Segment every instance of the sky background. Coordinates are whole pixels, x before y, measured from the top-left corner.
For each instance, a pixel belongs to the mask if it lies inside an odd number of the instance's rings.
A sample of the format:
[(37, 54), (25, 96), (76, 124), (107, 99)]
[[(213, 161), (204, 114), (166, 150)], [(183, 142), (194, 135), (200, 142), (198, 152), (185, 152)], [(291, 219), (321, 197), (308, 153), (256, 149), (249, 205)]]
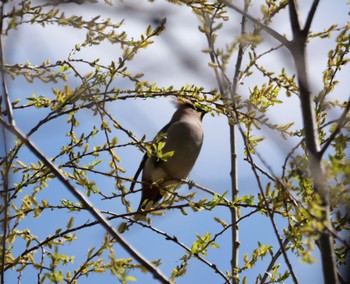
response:
[[(207, 47), (204, 35), (198, 32), (198, 19), (188, 8), (161, 1), (150, 3), (146, 1), (115, 1), (112, 7), (100, 3), (96, 5), (87, 4), (79, 5), (73, 3), (60, 6), (67, 15), (79, 14), (89, 19), (101, 14), (101, 19), (110, 18), (116, 22), (124, 21), (121, 29), (137, 39), (149, 25), (167, 16), (167, 26), (165, 32), (153, 44), (136, 56), (128, 69), (133, 73), (141, 72), (145, 74), (144, 79), (165, 87), (172, 85), (177, 88), (187, 84), (201, 86), (208, 90), (217, 87), (212, 69), (208, 67), (209, 57), (200, 51)], [(73, 47), (85, 39), (85, 31), (52, 25), (44, 28), (37, 25), (24, 25), (9, 34), (5, 41), (5, 54), (7, 62), (12, 64), (29, 60), (32, 65), (40, 64), (48, 58), (53, 62), (67, 58)], [(229, 129), (225, 117), (207, 115), (202, 122), (205, 136), (202, 151), (191, 174), (190, 179), (221, 194), (230, 190), (230, 172)], [(120, 101), (109, 104), (108, 108), (125, 128), (130, 129), (140, 139), (144, 134), (149, 141), (170, 119), (175, 109), (170, 99), (143, 99)], [(212, 212), (202, 212), (185, 216), (176, 211), (170, 211), (162, 217), (154, 217), (152, 225), (174, 236), (190, 247), (197, 234), (203, 235), (207, 232), (215, 233), (221, 230), (220, 224), (213, 222), (213, 217), (218, 217), (229, 223), (229, 213), (227, 209), (217, 208)], [(161, 271), (169, 276), (173, 268), (180, 263), (179, 259), (184, 253), (178, 246), (141, 227), (134, 226), (123, 236), (149, 260), (162, 259)], [(266, 217), (256, 214), (240, 223), (241, 263), (244, 253), (251, 253), (259, 241), (277, 250), (278, 245), (270, 223)], [(349, 19), (349, 5), (339, 0), (325, 0), (320, 2), (312, 27), (312, 31), (323, 31), (332, 24), (344, 25)], [(267, 137), (257, 150), (277, 175), (281, 174), (280, 166), (286, 155), (297, 141), (286, 141), (272, 134), (270, 130), (263, 129), (260, 134)], [(41, 128), (32, 138), (35, 143), (48, 157), (57, 155), (59, 145), (67, 141), (65, 120), (58, 119)], [(332, 39), (313, 40), (308, 47), (310, 77), (314, 94), (322, 88), (322, 70), (326, 67), (327, 53), (332, 47)], [(38, 219), (28, 218), (20, 224), (22, 229), (27, 227), (40, 239), (55, 232), (58, 227), (64, 227), (72, 214), (61, 212), (47, 212)], [(78, 241), (62, 250), (76, 257), (75, 265), (85, 256), (88, 248), (102, 242), (104, 233), (103, 227), (95, 226), (78, 233)], [(268, 114), (270, 120), (279, 123), (295, 122), (294, 129), (300, 129), (301, 125), (299, 103), (296, 97), (282, 97), (284, 103), (272, 109)], [(8, 80), (12, 100), (29, 97), (33, 94), (50, 96), (52, 87), (63, 87), (62, 82), (56, 85), (37, 82), (30, 84), (22, 79)], [(200, 261), (192, 259), (186, 276), (177, 279), (177, 283), (222, 283), (222, 279)], [(244, 161), (242, 140), (238, 139), (239, 190), (241, 195), (259, 193), (249, 165)], [(231, 235), (226, 233), (216, 241), (221, 248), (209, 250), (207, 258), (223, 271), (230, 269)], [(101, 62), (108, 64), (120, 56), (120, 48), (107, 43), (83, 49), (75, 57), (89, 59), (100, 58)], [(322, 283), (320, 263), (303, 264), (290, 253), (295, 271), (301, 283)], [(48, 113), (41, 110), (30, 109), (14, 111), (17, 125), (24, 132), (28, 131)], [(135, 148), (129, 147), (118, 152), (127, 177), (133, 177), (143, 154)], [(271, 70), (279, 71), (286, 66), (287, 72), (294, 73), (291, 58), (287, 51), (282, 50), (259, 62)], [(57, 181), (51, 181), (47, 189), (39, 193), (38, 198), (47, 199), (57, 205), (61, 199), (75, 199)], [(240, 34), (240, 16), (229, 10), (230, 20), (219, 34), (218, 47)], [(349, 67), (343, 69), (338, 78), (340, 82), (331, 97), (345, 100), (349, 95)], [(288, 12), (284, 11), (273, 20), (272, 27), (282, 34), (290, 35)], [(254, 268), (241, 274), (248, 277), (248, 283), (253, 283), (258, 273), (262, 273), (270, 261), (268, 256), (265, 261), (258, 261)], [(95, 204), (98, 208), (120, 213), (123, 209), (115, 199), (102, 201), (95, 199)], [(96, 119), (89, 110), (84, 110), (79, 114), (81, 131), (91, 128), (91, 123)], [(88, 278), (81, 278), (80, 283), (114, 283), (108, 273), (104, 275), (93, 274)], [(238, 90), (244, 96), (249, 95), (249, 87), (263, 83), (262, 78), (251, 76)], [(100, 190), (108, 195), (115, 191), (112, 180), (100, 181)], [(75, 226), (93, 219), (89, 214), (75, 213)], [(142, 283), (152, 283), (152, 275), (130, 271)], [(265, 35), (259, 50), (266, 50), (278, 44)], [(23, 274), (23, 283), (36, 283), (36, 273), (28, 271)], [(300, 9), (304, 20), (312, 1), (301, 1)], [(7, 273), (8, 283), (15, 283), (18, 274), (11, 271)], [(34, 160), (33, 156), (23, 151), (20, 155), (22, 160), (29, 162)], [(123, 80), (115, 82), (119, 88), (130, 88), (131, 84)], [(116, 244), (115, 249), (117, 257), (129, 256)], [(254, 1), (255, 5), (250, 9), (253, 15), (259, 12), (259, 1)], [(74, 87), (80, 83), (71, 75), (68, 84)], [(128, 142), (124, 135), (115, 132), (121, 143)], [(136, 195), (131, 198), (135, 210), (140, 197)], [(18, 241), (16, 251), (21, 252), (25, 244)], [(331, 113), (331, 118), (337, 118), (340, 113)], [(320, 257), (316, 248), (312, 256)], [(197, 190), (199, 197), (205, 197), (204, 193)], [(278, 262), (285, 268), (284, 262), (281, 257)], [(84, 73), (86, 66), (79, 66), (80, 70)], [(227, 72), (232, 74), (234, 63)], [(280, 221), (280, 228), (287, 224)], [(243, 209), (242, 215), (250, 211)], [(185, 185), (180, 191), (188, 190)], [(119, 220), (112, 224), (118, 226)], [(13, 176), (14, 183), (18, 177)]]

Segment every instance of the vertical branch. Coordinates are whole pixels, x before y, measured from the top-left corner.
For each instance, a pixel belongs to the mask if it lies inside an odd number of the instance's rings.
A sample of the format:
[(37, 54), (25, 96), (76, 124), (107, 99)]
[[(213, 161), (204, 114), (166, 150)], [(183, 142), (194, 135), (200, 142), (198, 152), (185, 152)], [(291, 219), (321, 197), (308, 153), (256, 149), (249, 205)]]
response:
[[(3, 187), (1, 191), (1, 201), (3, 202), (2, 211), (4, 215), (2, 219), (3, 219), (1, 226), (2, 234), (1, 245), (1, 249), (0, 272), (1, 270), (0, 278), (1, 284), (5, 284), (5, 273), (4, 268), (5, 264), (6, 250), (7, 246), (6, 243), (8, 224), (9, 194), (8, 194), (10, 170), (9, 153), (7, 145), (7, 134), (5, 128), (2, 128), (3, 143), (4, 153), (4, 160), (5, 168), (1, 171), (3, 183)], [(4, 100), (6, 105), (6, 109), (7, 119), (10, 125), (14, 125), (12, 107), (10, 99), (6, 82), (5, 73), (4, 51), (2, 34), (3, 32), (3, 18), (4, 2), (2, 2), (0, 8), (0, 66), (1, 70), (2, 90)]]
[(9, 123), (9, 124), (14, 125), (13, 112), (9, 94), (6, 82), (5, 73), (5, 69), (4, 50), (2, 37), (3, 29), (3, 23), (4, 19), (3, 14), (4, 2), (2, 1), (0, 8), (0, 58), (1, 76), (2, 82), (2, 86), (6, 107), (6, 112)]
[[(297, 67), (298, 78), (298, 82), (300, 93), (300, 98), (303, 120), (305, 141), (309, 160), (309, 167), (314, 187), (315, 193), (319, 194), (323, 206), (322, 219), (323, 224), (328, 227), (331, 225), (329, 194), (326, 184), (325, 173), (321, 161), (320, 148), (319, 137), (316, 126), (316, 120), (315, 111), (312, 105), (312, 99), (306, 69), (306, 62), (305, 49), (296, 48), (293, 53), (294, 60)], [(324, 278), (325, 282), (330, 284), (337, 283), (337, 272), (335, 262), (334, 246), (333, 237), (329, 234), (328, 230), (324, 230), (320, 233), (319, 246), (320, 248), (322, 261)]]
[(225, 4), (261, 27), (262, 29), (289, 49), (293, 57), (297, 72), (303, 123), (303, 128), (306, 146), (308, 154), (309, 165), (315, 193), (319, 195), (321, 199), (323, 208), (322, 217), (322, 224), (329, 229), (322, 231), (318, 240), (321, 253), (324, 281), (325, 283), (330, 284), (338, 283), (334, 249), (334, 241), (330, 231), (331, 222), (329, 198), (329, 194), (324, 170), (322, 166), (322, 151), (320, 148), (320, 141), (317, 129), (316, 117), (313, 102), (308, 75), (306, 53), (306, 46), (308, 33), (319, 2), (319, 0), (314, 0), (307, 17), (306, 23), (303, 29), (301, 27), (297, 5), (297, 0), (292, 0), (288, 1), (290, 21), (294, 39), (291, 42), (278, 33), (226, 0), (220, 0), (218, 1)]
[[(306, 44), (308, 32), (319, 1), (315, 0), (314, 1), (308, 16), (305, 28), (301, 30), (298, 18), (298, 12), (294, 0), (291, 0), (289, 7), (291, 21), (291, 25), (293, 33), (293, 41), (290, 48), (296, 66), (300, 96), (305, 141), (309, 160), (309, 167), (314, 187), (315, 193), (320, 196), (323, 208), (322, 215), (322, 222), (324, 226), (331, 227), (331, 217), (329, 199), (329, 193), (327, 187), (327, 183), (324, 170), (322, 166), (322, 153), (320, 147), (320, 140), (316, 120), (315, 110), (313, 106), (313, 100), (308, 75), (306, 51)], [(323, 230), (320, 234), (318, 242), (320, 247), (323, 270), (324, 283), (333, 284), (338, 283), (334, 247), (334, 241), (332, 236), (328, 230)]]
[[(233, 277), (231, 282), (234, 284), (239, 283), (238, 266), (239, 268), (239, 250), (240, 244), (239, 237), (238, 216), (239, 212), (237, 211), (240, 209), (234, 206), (230, 208), (231, 216), (231, 220), (232, 224), (236, 224), (231, 227), (232, 237), (231, 268)], [(236, 126), (229, 123), (230, 133), (230, 140), (231, 162), (231, 185), (232, 199), (233, 201), (237, 199), (239, 195), (238, 180), (237, 156), (236, 135)], [(231, 100), (234, 105), (235, 103), (235, 96), (237, 92), (238, 84), (241, 71), (240, 71), (242, 63), (244, 52), (244, 47), (241, 40), (241, 42), (239, 45), (232, 86), (231, 91)], [(244, 7), (244, 12), (241, 19), (241, 37), (245, 36), (246, 32), (246, 25), (247, 19), (245, 13), (247, 13), (250, 2), (250, 0), (245, 0)]]
[[(231, 264), (231, 269), (233, 278), (232, 279), (232, 284), (240, 283), (239, 282), (238, 268), (239, 264), (239, 249), (240, 245), (239, 236), (239, 228), (237, 220), (238, 220), (238, 213), (239, 207), (233, 206), (230, 208), (231, 218), (231, 222), (234, 226), (231, 226), (232, 241)], [(231, 185), (232, 199), (233, 201), (237, 199), (239, 194), (238, 183), (237, 157), (236, 147), (236, 126), (229, 123), (230, 135), (230, 140), (231, 162)]]
[[(225, 74), (224, 69), (215, 51), (213, 26), (215, 17), (215, 12), (211, 19), (203, 12), (202, 16), (205, 24), (208, 29), (205, 29), (205, 33), (210, 50), (210, 59), (213, 64), (214, 72), (219, 88), (220, 92), (225, 99), (223, 103), (227, 102), (227, 106), (233, 117), (236, 117), (233, 111), (235, 102), (235, 96), (238, 84), (244, 49), (242, 44), (239, 45), (239, 49), (232, 86), (230, 86), (230, 81)], [(231, 266), (232, 284), (236, 284), (239, 283), (238, 267), (239, 259), (239, 245), (238, 212), (239, 208), (233, 207), (230, 210), (232, 227), (231, 225), (232, 239)], [(236, 140), (236, 130), (234, 125), (229, 122), (230, 140), (231, 171), (231, 184), (232, 200), (235, 200), (238, 196), (238, 178), (237, 163)], [(243, 14), (242, 18), (241, 29), (241, 37), (245, 34), (246, 17)], [(248, 8), (250, 0), (245, 0), (245, 12)], [(226, 94), (227, 90), (231, 94), (231, 98)], [(220, 9), (219, 5), (218, 9)]]
[[(247, 149), (247, 158), (248, 162), (251, 166), (253, 173), (258, 184), (258, 187), (260, 191), (264, 205), (273, 228), (274, 232), (279, 244), (281, 252), (283, 256), (290, 273), (293, 280), (293, 283), (298, 284), (299, 282), (297, 278), (291, 263), (289, 260), (286, 250), (281, 237), (278, 231), (278, 230), (274, 217), (274, 213), (270, 206), (265, 194), (258, 171), (253, 161), (252, 153), (250, 152), (249, 147), (249, 142), (245, 133), (240, 124), (238, 124), (238, 129), (243, 139), (244, 144), (246, 149)], [(234, 110), (237, 117), (238, 115), (237, 111), (235, 108)]]
[(3, 187), (1, 191), (1, 197), (0, 197), (2, 205), (2, 210), (3, 215), (1, 227), (2, 232), (1, 233), (2, 236), (1, 241), (1, 250), (0, 255), (1, 253), (0, 268), (0, 283), (3, 284), (5, 283), (5, 273), (4, 269), (5, 265), (6, 247), (7, 249), (6, 243), (8, 223), (9, 222), (8, 218), (9, 198), (8, 187), (9, 189), (9, 174), (10, 168), (8, 156), (7, 141), (6, 132), (5, 128), (2, 128), (2, 134), (4, 143), (3, 148), (4, 146), (4, 160), (5, 168), (1, 170), (1, 172), (3, 183)]

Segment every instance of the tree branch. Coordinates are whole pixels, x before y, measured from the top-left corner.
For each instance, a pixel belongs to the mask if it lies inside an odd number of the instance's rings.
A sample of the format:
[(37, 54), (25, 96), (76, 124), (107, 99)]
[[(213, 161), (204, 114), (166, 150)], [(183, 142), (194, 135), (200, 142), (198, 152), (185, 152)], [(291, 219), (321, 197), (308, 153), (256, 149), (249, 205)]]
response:
[[(4, 216), (1, 226), (1, 236), (1, 246), (0, 275), (0, 283), (3, 284), (5, 283), (5, 274), (4, 270), (7, 247), (6, 240), (8, 236), (8, 231), (9, 195), (8, 191), (9, 187), (10, 163), (8, 156), (9, 154), (7, 134), (4, 128), (1, 129), (1, 134), (3, 137), (3, 144), (5, 155), (4, 159), (5, 169), (1, 172), (3, 175), (3, 189), (1, 190), (1, 194), (0, 199), (2, 199), (1, 205)], [(4, 9), (4, 2), (1, 2), (0, 11), (0, 60), (1, 72), (2, 86), (6, 107), (6, 113), (9, 124), (14, 125), (13, 112), (9, 94), (6, 82), (5, 70), (4, 68), (5, 64), (3, 42), (2, 34), (3, 32), (3, 25), (4, 17), (3, 19)], [(3, 103), (0, 96), (0, 110), (2, 109), (1, 104)]]
[[(282, 254), (282, 248), (280, 247), (278, 251), (274, 254), (266, 270), (265, 271), (264, 275), (260, 282), (260, 284), (265, 284), (269, 275), (268, 272), (272, 270), (274, 266), (274, 265), (278, 259)], [(286, 238), (283, 243), (283, 247), (285, 248), (289, 242), (288, 238), (287, 240)]]
[(337, 126), (336, 128), (329, 137), (325, 143), (320, 151), (320, 156), (323, 156), (325, 152), (337, 135), (341, 130), (348, 120), (346, 118), (348, 111), (349, 113), (350, 107), (350, 97), (349, 99), (344, 110), (342, 114), (337, 121)]
[[(291, 25), (293, 33), (293, 43), (289, 48), (294, 60), (297, 72), (298, 82), (303, 123), (303, 129), (308, 157), (308, 166), (311, 173), (311, 177), (315, 193), (319, 195), (321, 200), (321, 205), (324, 209), (321, 211), (322, 217), (322, 222), (325, 227), (332, 226), (329, 199), (329, 191), (327, 185), (326, 177), (322, 163), (322, 158), (320, 150), (320, 140), (316, 122), (316, 118), (315, 109), (308, 76), (306, 50), (307, 30), (301, 30), (298, 18), (298, 13), (295, 5), (294, 0), (291, 0), (289, 8), (291, 20)], [(319, 240), (322, 263), (324, 282), (328, 284), (334, 284), (338, 283), (334, 246), (334, 241), (332, 235), (326, 230), (320, 232)], [(314, 15), (318, 2), (314, 2), (308, 17), (307, 26), (309, 26)]]
[[(240, 247), (238, 222), (239, 210), (236, 206), (230, 207), (231, 218), (232, 228), (231, 226), (232, 242), (231, 260), (232, 280), (232, 284), (239, 283), (239, 276), (238, 272), (239, 264), (239, 249)], [(230, 143), (231, 165), (231, 183), (232, 201), (236, 200), (239, 196), (238, 179), (237, 154), (237, 147), (236, 143), (237, 137), (236, 130), (236, 126), (228, 123), (230, 131)], [(241, 72), (241, 68), (244, 54), (244, 46), (240, 42), (236, 61), (235, 70), (231, 91), (231, 98), (233, 105), (235, 102), (235, 98), (237, 91), (238, 87), (238, 83)], [(240, 36), (243, 37), (246, 33), (246, 25), (247, 19), (246, 15), (249, 7), (250, 1), (246, 0), (244, 2), (244, 8), (241, 20), (241, 32)]]
[(118, 242), (123, 248), (141, 264), (158, 280), (162, 283), (171, 283), (153, 264), (146, 259), (134, 248), (116, 231), (106, 218), (102, 215), (100, 211), (94, 207), (92, 203), (82, 194), (77, 190), (74, 187), (54, 164), (33, 144), (25, 135), (21, 133), (19, 129), (13, 125), (9, 125), (0, 117), (0, 123), (7, 129), (15, 135), (29, 148), (31, 152), (41, 160), (57, 177), (65, 186), (101, 224)]
[(6, 82), (5, 69), (4, 49), (3, 44), (2, 36), (3, 30), (3, 9), (4, 3), (3, 1), (1, 2), (0, 11), (0, 60), (1, 72), (2, 84), (5, 100), (7, 117), (9, 124), (14, 125), (13, 112), (12, 106)]
[(310, 29), (313, 18), (319, 3), (319, 0), (314, 0), (311, 8), (310, 9), (305, 26), (304, 26), (303, 30), (305, 34), (309, 34), (308, 33)]
[(222, 3), (244, 16), (255, 24), (256, 24), (259, 26), (266, 32), (275, 39), (287, 47), (289, 47), (291, 42), (284, 37), (273, 29), (262, 23), (257, 19), (250, 15), (233, 4), (229, 2), (226, 0), (219, 0), (220, 3)]
[(1, 241), (1, 249), (0, 278), (1, 284), (5, 284), (5, 273), (4, 269), (5, 265), (5, 261), (7, 245), (6, 246), (7, 231), (9, 219), (8, 213), (9, 203), (9, 195), (8, 191), (9, 185), (9, 174), (10, 166), (9, 161), (7, 157), (8, 153), (6, 132), (4, 128), (2, 128), (1, 134), (3, 137), (4, 145), (3, 145), (6, 155), (4, 163), (5, 165), (5, 169), (6, 170), (2, 171), (3, 175), (3, 188), (1, 191), (1, 198), (3, 201), (3, 205), (1, 201), (1, 207), (3, 207), (1, 211), (3, 211), (4, 217), (1, 221), (1, 230), (2, 228), (1, 236), (2, 234)]
[(291, 23), (292, 31), (295, 39), (295, 33), (299, 32), (301, 30), (300, 25), (299, 19), (298, 17), (298, 13), (297, 8), (298, 10), (297, 3), (294, 3), (298, 0), (289, 0), (289, 12), (291, 20)]
[(200, 254), (196, 253), (193, 254), (190, 248), (189, 248), (183, 243), (178, 240), (176, 236), (171, 236), (165, 232), (162, 231), (150, 225), (143, 222), (142, 222), (128, 218), (128, 219), (134, 223), (136, 223), (141, 226), (145, 228), (147, 228), (165, 237), (166, 240), (169, 240), (175, 243), (181, 247), (186, 250), (186, 252), (193, 255), (212, 269), (223, 278), (226, 284), (229, 284), (229, 281), (226, 276), (222, 271), (218, 269), (216, 265), (210, 262), (206, 259), (201, 256)]
[[(299, 283), (296, 275), (292, 266), (290, 262), (286, 251), (284, 247), (283, 243), (273, 216), (274, 214), (273, 210), (270, 209), (269, 203), (265, 195), (262, 185), (261, 180), (256, 168), (255, 169), (253, 158), (251, 152), (250, 152), (248, 143), (244, 130), (243, 130), (241, 125), (238, 123), (237, 125), (243, 140), (245, 147), (247, 151), (247, 160), (251, 167), (259, 188), (260, 193), (262, 197), (264, 205), (273, 228), (275, 235), (277, 239), (283, 256), (286, 264), (292, 277), (294, 283), (297, 284)], [(237, 115), (237, 110), (235, 109), (234, 110), (236, 113), (236, 117)]]

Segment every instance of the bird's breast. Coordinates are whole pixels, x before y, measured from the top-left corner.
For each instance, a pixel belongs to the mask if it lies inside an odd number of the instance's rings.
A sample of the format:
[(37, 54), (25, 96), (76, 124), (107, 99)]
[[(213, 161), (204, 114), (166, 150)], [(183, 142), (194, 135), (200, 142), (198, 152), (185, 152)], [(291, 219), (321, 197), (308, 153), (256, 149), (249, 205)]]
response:
[(174, 151), (173, 156), (169, 158), (167, 162), (164, 163), (165, 170), (172, 178), (181, 179), (185, 179), (189, 174), (195, 163), (201, 149), (202, 144), (203, 140), (203, 133), (201, 123), (200, 121), (180, 121), (175, 123), (168, 129), (167, 134), (167, 138), (165, 143), (164, 152)]

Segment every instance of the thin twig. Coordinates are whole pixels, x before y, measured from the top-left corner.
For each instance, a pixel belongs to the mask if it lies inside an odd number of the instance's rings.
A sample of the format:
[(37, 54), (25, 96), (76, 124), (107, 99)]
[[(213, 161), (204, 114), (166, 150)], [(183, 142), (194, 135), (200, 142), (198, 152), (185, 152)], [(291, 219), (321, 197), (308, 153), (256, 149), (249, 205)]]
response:
[[(241, 217), (234, 223), (232, 223), (224, 227), (220, 232), (216, 233), (212, 239), (204, 246), (204, 249), (208, 247), (210, 244), (215, 242), (217, 238), (223, 234), (226, 230), (235, 226), (241, 221), (251, 216), (260, 211), (260, 209), (256, 209), (252, 211)], [(238, 269), (238, 266), (237, 267)]]
[(337, 121), (337, 125), (336, 128), (328, 138), (327, 140), (320, 151), (320, 156), (323, 156), (325, 152), (330, 145), (333, 141), (337, 135), (341, 130), (344, 125), (348, 120), (347, 121), (346, 117), (350, 109), (350, 97), (345, 108), (342, 113), (342, 114)]
[[(273, 256), (266, 270), (265, 271), (264, 275), (260, 282), (260, 284), (265, 284), (266, 281), (269, 275), (268, 272), (272, 270), (274, 265), (277, 260), (282, 254), (282, 250), (280, 247), (279, 249)], [(290, 241), (286, 238), (283, 243), (283, 247), (285, 248), (289, 242)]]
[[(270, 219), (274, 231), (280, 246), (280, 248), (284, 257), (284, 259), (291, 275), (294, 283), (296, 284), (299, 283), (293, 268), (290, 262), (285, 249), (283, 245), (281, 237), (278, 232), (278, 229), (273, 216), (273, 213), (269, 207), (268, 202), (264, 193), (259, 175), (258, 175), (257, 171), (253, 165), (252, 169), (258, 183), (259, 188), (263, 198), (265, 205), (266, 203), (266, 208), (268, 212), (268, 215)], [(246, 152), (248, 152), (248, 156), (250, 161), (253, 162), (251, 155), (249, 151)]]
[(169, 240), (175, 243), (187, 251), (187, 253), (192, 254), (202, 262), (204, 263), (212, 269), (218, 274), (225, 280), (225, 283), (229, 284), (229, 281), (224, 273), (218, 269), (218, 268), (215, 264), (210, 262), (206, 259), (201, 256), (200, 254), (196, 253), (193, 254), (191, 249), (184, 244), (185, 243), (180, 242), (176, 236), (171, 236), (165, 232), (162, 231), (148, 224), (132, 219), (128, 218), (130, 222), (136, 223), (141, 226), (145, 228), (147, 228), (155, 232), (160, 235), (164, 236), (166, 240)]
[(226, 0), (219, 0), (219, 2), (224, 4), (228, 7), (234, 10), (240, 14), (245, 16), (248, 19), (259, 26), (270, 35), (275, 39), (287, 47), (290, 45), (290, 41), (280, 34), (273, 29), (259, 21), (259, 20), (247, 13), (243, 10), (239, 8), (235, 5), (231, 3)]
[[(279, 234), (277, 226), (274, 219), (274, 213), (269, 206), (269, 203), (265, 195), (260, 178), (260, 177), (257, 171), (259, 171), (254, 167), (254, 163), (252, 155), (249, 149), (247, 138), (243, 129), (242, 130), (242, 126), (238, 123), (237, 125), (243, 140), (245, 147), (247, 151), (247, 157), (248, 161), (251, 165), (252, 170), (256, 180), (257, 181), (259, 190), (264, 202), (265, 208), (267, 210), (268, 214), (267, 214), (270, 219), (275, 235), (277, 239), (284, 258), (286, 264), (292, 277), (294, 283), (299, 283), (293, 268), (285, 250), (282, 241), (280, 234)], [(237, 110), (234, 108), (233, 110), (235, 111), (237, 117)]]
[[(183, 183), (188, 185), (189, 189), (192, 189), (192, 187), (195, 187), (213, 196), (215, 196), (217, 193), (212, 190), (197, 183), (191, 180), (191, 181), (183, 179), (179, 180)], [(221, 198), (228, 206), (230, 203), (230, 201), (224, 197), (222, 196), (220, 196), (220, 200)]]

